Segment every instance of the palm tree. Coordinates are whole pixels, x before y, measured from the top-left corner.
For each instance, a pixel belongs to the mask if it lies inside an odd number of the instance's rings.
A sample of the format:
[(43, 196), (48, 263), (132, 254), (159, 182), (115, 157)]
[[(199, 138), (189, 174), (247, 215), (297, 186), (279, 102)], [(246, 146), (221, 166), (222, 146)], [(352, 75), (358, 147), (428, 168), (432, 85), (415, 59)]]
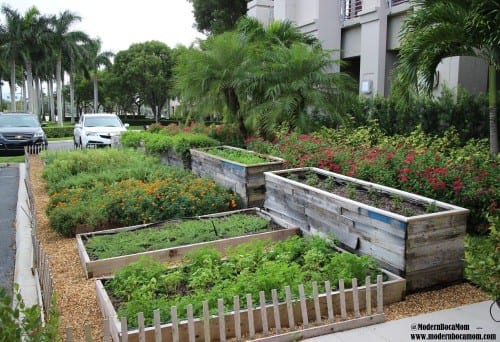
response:
[(487, 61), (489, 65), (489, 114), (490, 136), (490, 153), (495, 156), (499, 152), (498, 141), (496, 97), (496, 73), (500, 68), (500, 34), (499, 30), (500, 12), (500, 2), (496, 0), (414, 0), (414, 10), (402, 26), (401, 37), (400, 64), (397, 68), (398, 87), (394, 92), (406, 92), (412, 85), (418, 93), (421, 89), (430, 95), (434, 81), (435, 70), (443, 58), (455, 56), (473, 56), (481, 58)]
[(340, 62), (332, 60), (330, 52), (307, 44), (299, 43), (292, 43), (289, 48), (279, 45), (267, 50), (262, 56), (264, 63), (251, 77), (246, 87), (252, 91), (248, 94), (253, 99), (248, 110), (247, 125), (259, 131), (264, 136), (271, 137), (279, 126), (285, 124), (289, 130), (298, 129), (304, 133), (314, 129), (319, 124), (326, 122), (335, 122), (342, 123), (349, 99), (355, 96), (355, 83), (347, 74), (330, 72), (333, 65)]
[(57, 59), (56, 70), (57, 96), (57, 113), (59, 126), (63, 125), (62, 91), (62, 63), (64, 58), (66, 58), (70, 61), (70, 65), (73, 65), (75, 58), (81, 54), (81, 45), (90, 42), (90, 38), (83, 31), (70, 31), (70, 26), (82, 18), (74, 14), (69, 11), (65, 11), (57, 16), (53, 16), (51, 21), (52, 31), (52, 38), (51, 45), (53, 48)]
[(240, 37), (238, 33), (231, 31), (215, 36), (210, 36), (204, 41), (200, 41), (200, 49), (193, 47), (184, 51), (178, 60), (174, 73), (176, 77), (176, 90), (184, 104), (190, 104), (202, 114), (223, 113), (227, 122), (237, 122), (242, 135), (247, 136), (247, 130), (244, 123), (244, 116), (240, 109), (244, 100), (241, 96), (242, 94), (238, 85), (253, 68), (254, 61), (249, 57), (248, 46)]
[(94, 39), (90, 45), (89, 57), (90, 61), (89, 65), (91, 65), (93, 71), (92, 75), (94, 87), (94, 112), (98, 112), (98, 71), (101, 66), (110, 67), (112, 64), (111, 59), (115, 55), (111, 52), (107, 51), (101, 52), (101, 41), (98, 39)]
[[(11, 84), (15, 84), (15, 73), (16, 63), (24, 63), (26, 73), (29, 103), (29, 111), (38, 114), (37, 111), (36, 101), (37, 95), (35, 94), (33, 73), (34, 65), (42, 60), (47, 50), (45, 47), (48, 33), (48, 19), (40, 14), (36, 7), (31, 7), (23, 17), (16, 11), (7, 6), (3, 6), (2, 10), (7, 19), (7, 27), (5, 37), (5, 43), (3, 46), (6, 57), (10, 59), (11, 63)], [(11, 96), (13, 91), (11, 87)]]
[(333, 121), (342, 122), (343, 118), (342, 114), (350, 94), (354, 95), (354, 81), (344, 73), (334, 73), (330, 72), (335, 64), (340, 62), (331, 59), (331, 53), (322, 49), (319, 40), (315, 37), (303, 33), (290, 21), (275, 21), (266, 27), (253, 18), (246, 17), (239, 21), (238, 31), (252, 43), (251, 58), (259, 61), (259, 66), (249, 77), (244, 85), (247, 92), (247, 97), (253, 100), (246, 102), (248, 108), (244, 109), (247, 113), (246, 124), (266, 136), (272, 136), (278, 125), (287, 124), (289, 129), (298, 128), (303, 131), (312, 130), (320, 117)]

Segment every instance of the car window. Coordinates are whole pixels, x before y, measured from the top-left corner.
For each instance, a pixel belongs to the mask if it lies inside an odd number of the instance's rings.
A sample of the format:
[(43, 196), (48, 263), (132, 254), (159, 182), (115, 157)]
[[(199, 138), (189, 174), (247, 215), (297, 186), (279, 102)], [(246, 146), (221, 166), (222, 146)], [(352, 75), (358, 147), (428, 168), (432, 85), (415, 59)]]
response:
[(121, 121), (116, 117), (111, 116), (107, 117), (99, 116), (92, 117), (94, 116), (90, 116), (85, 119), (84, 127), (120, 127), (122, 126)]
[(0, 127), (39, 127), (40, 125), (38, 121), (35, 117), (28, 115), (1, 115), (0, 118)]

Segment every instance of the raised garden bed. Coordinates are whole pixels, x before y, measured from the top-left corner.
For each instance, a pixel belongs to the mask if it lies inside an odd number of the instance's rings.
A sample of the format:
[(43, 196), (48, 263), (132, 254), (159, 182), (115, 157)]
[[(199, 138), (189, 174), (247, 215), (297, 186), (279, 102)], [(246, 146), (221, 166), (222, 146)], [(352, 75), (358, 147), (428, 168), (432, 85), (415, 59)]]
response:
[(386, 268), (404, 277), (409, 291), (420, 289), (436, 285), (462, 280), (463, 274), (464, 242), (468, 210), (459, 207), (395, 189), (315, 168), (298, 168), (265, 173), (266, 189), (265, 207), (269, 212), (297, 225), (305, 232), (323, 234), (333, 233), (345, 248), (360, 255), (371, 255)]
[[(146, 224), (81, 234), (77, 234), (77, 246), (83, 268), (88, 278), (106, 275), (110, 274), (139, 259), (143, 256), (148, 256), (164, 262), (174, 262), (179, 260), (186, 254), (196, 249), (211, 246), (222, 252), (227, 248), (256, 239), (264, 239), (281, 240), (293, 235), (299, 234), (299, 229), (277, 217), (257, 208), (246, 209), (199, 216), (188, 219)], [(111, 245), (117, 247), (112, 249)]]
[[(153, 320), (163, 341), (172, 341), (172, 334), (178, 334), (184, 341), (190, 328), (199, 337), (209, 334), (213, 340), (223, 336), (230, 338), (237, 336), (236, 329), (247, 333), (250, 325), (255, 332), (266, 331), (270, 328), (279, 329), (290, 326), (292, 311), (297, 325), (304, 323), (305, 328), (315, 317), (318, 324), (328, 312), (328, 320), (332, 319), (331, 313), (341, 314), (343, 319), (347, 318), (346, 312), (354, 312), (355, 318), (372, 298), (384, 298), (377, 301), (377, 312), (381, 314), (381, 303), (388, 304), (402, 300), (405, 292), (405, 280), (387, 271), (373, 269), (374, 264), (366, 257), (360, 259), (348, 253), (325, 249), (326, 244), (319, 237), (307, 244), (302, 238), (295, 237), (273, 245), (263, 241), (262, 245), (253, 243), (241, 246), (222, 261), (207, 250), (191, 255), (185, 263), (177, 268), (161, 267), (151, 261), (143, 259), (118, 273), (114, 279), (104, 279), (96, 280), (97, 298), (104, 316), (110, 320), (110, 329), (116, 342), (123, 333), (123, 323), (115, 308), (121, 301), (119, 292), (126, 293), (132, 309), (128, 314), (128, 325), (139, 329), (127, 331), (128, 341), (136, 341), (142, 332), (148, 340), (154, 336)], [(349, 277), (353, 274), (359, 278), (359, 282), (352, 282), (354, 289), (343, 291), (344, 280), (338, 281), (339, 274)], [(381, 287), (377, 295), (374, 284), (370, 286), (370, 296), (366, 296), (365, 275), (372, 275), (370, 283), (379, 282)], [(241, 306), (236, 316), (232, 304), (238, 295)], [(206, 321), (197, 318), (189, 324), (183, 319), (194, 317), (211, 317)], [(147, 298), (154, 298), (154, 303), (163, 303), (164, 307), (146, 303)], [(316, 279), (323, 276), (331, 279), (328, 285)], [(249, 320), (248, 303), (252, 303), (252, 321)], [(134, 307), (142, 310), (144, 319), (137, 316)], [(205, 277), (209, 270), (215, 271), (216, 277)], [(351, 277), (345, 280), (346, 289), (351, 287)], [(333, 297), (333, 307), (327, 301), (328, 297)], [(376, 273), (384, 275), (379, 279), (373, 278)], [(176, 306), (175, 316), (169, 305)], [(186, 284), (180, 281), (182, 277), (186, 277)], [(263, 318), (262, 312), (266, 312), (266, 323)], [(304, 285), (297, 285), (297, 281), (304, 281)], [(201, 290), (196, 290), (192, 287), (201, 286)], [(156, 315), (152, 315), (154, 309), (158, 309)], [(158, 279), (152, 284), (150, 278)], [(306, 274), (296, 279), (297, 274)], [(220, 300), (214, 298), (220, 294)], [(272, 296), (272, 304), (268, 304)], [(142, 303), (137, 307), (134, 303)], [(287, 281), (290, 286), (285, 288)]]
[(190, 154), (185, 154), (177, 152), (174, 148), (170, 148), (165, 152), (159, 153), (159, 157), (162, 163), (163, 164), (169, 166), (173, 166), (188, 170), (191, 169), (191, 158)]
[[(220, 146), (211, 148), (197, 149), (191, 149), (191, 167), (193, 172), (199, 176), (206, 176), (211, 178), (216, 182), (232, 190), (241, 197), (244, 207), (261, 207), (265, 198), (265, 182), (263, 172), (268, 171), (278, 170), (283, 168), (284, 160), (279, 158), (229, 146)], [(220, 151), (215, 155), (209, 151)], [(229, 159), (238, 156), (237, 160)], [(243, 163), (248, 160), (250, 163)]]

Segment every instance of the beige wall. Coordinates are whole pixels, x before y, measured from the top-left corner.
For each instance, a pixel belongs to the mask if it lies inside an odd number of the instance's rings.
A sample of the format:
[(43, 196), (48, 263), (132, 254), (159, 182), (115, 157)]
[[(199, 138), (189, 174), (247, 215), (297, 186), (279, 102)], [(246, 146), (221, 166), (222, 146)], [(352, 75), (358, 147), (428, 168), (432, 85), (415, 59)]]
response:
[[(324, 48), (338, 51), (332, 54), (332, 58), (350, 59), (359, 57), (359, 71), (360, 89), (362, 80), (371, 81), (372, 92), (366, 96), (372, 96), (377, 93), (386, 96), (390, 94), (390, 74), (397, 61), (397, 50), (400, 44), (400, 32), (407, 11), (410, 7), (409, 3), (403, 3), (389, 8), (386, 0), (363, 0), (363, 10), (359, 12), (357, 17), (345, 20), (341, 18), (340, 0), (253, 0), (248, 5), (248, 14), (257, 18), (265, 24), (272, 18), (276, 20), (292, 20), (303, 32), (313, 34), (322, 42)], [(456, 57), (443, 60), (438, 69), (439, 80), (435, 92), (439, 92), (444, 84), (453, 89), (459, 84), (471, 91), (480, 91), (485, 92), (487, 88), (487, 66), (485, 62), (477, 59), (466, 57)]]

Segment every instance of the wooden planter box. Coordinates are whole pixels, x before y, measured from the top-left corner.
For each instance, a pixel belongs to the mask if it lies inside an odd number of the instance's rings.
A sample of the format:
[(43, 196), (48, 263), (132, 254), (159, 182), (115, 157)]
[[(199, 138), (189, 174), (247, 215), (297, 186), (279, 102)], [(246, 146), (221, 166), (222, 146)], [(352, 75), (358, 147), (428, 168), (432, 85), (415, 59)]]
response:
[[(128, 330), (127, 326), (118, 316), (110, 298), (104, 286), (105, 279), (97, 279), (95, 283), (98, 304), (105, 319), (109, 320), (109, 330), (114, 342), (122, 341), (122, 337), (126, 332), (128, 341), (141, 341), (141, 333), (147, 342), (155, 339), (168, 342), (176, 340), (171, 336), (176, 335), (179, 341), (188, 341), (190, 335), (201, 341), (206, 335), (210, 340), (229, 339), (242, 334), (248, 336), (249, 331), (254, 331), (258, 334), (271, 330), (275, 331), (290, 327), (290, 316), (295, 327), (294, 331), (275, 338), (280, 341), (290, 341), (295, 340), (297, 334), (301, 334), (301, 329), (308, 329), (310, 324), (317, 325), (328, 316), (329, 325), (323, 329), (317, 326), (318, 332), (306, 336), (311, 337), (383, 322), (385, 317), (382, 312), (382, 306), (404, 300), (406, 280), (390, 272), (383, 270), (386, 279), (383, 283), (380, 275), (380, 289), (377, 290), (378, 284), (371, 284), (367, 295), (366, 286), (360, 286), (355, 289), (349, 289), (317, 294), (310, 298), (303, 296), (299, 299), (282, 302), (273, 299), (271, 304), (264, 304), (258, 307), (254, 306), (251, 311), (247, 309), (228, 312), (222, 312), (219, 305), (219, 316), (210, 315), (208, 319), (196, 318), (173, 323), (160, 324), (160, 316), (154, 326), (148, 327), (143, 326), (133, 330)], [(366, 309), (366, 303), (370, 303), (377, 307), (377, 313), (360, 317), (358, 311)], [(270, 298), (261, 298), (259, 303), (269, 303)], [(348, 319), (347, 312), (354, 313), (354, 319)], [(340, 323), (335, 316), (340, 314), (341, 318)], [(381, 302), (377, 302), (377, 298), (383, 298)]]
[[(408, 291), (412, 291), (440, 284), (462, 280), (463, 276), (464, 242), (468, 210), (421, 196), (315, 168), (299, 168), (265, 173), (266, 191), (265, 208), (271, 213), (299, 226), (304, 232), (324, 234), (333, 233), (340, 241), (345, 248), (360, 255), (365, 254), (371, 255), (386, 268), (406, 278)], [(307, 172), (313, 172), (332, 179), (341, 184), (353, 184), (359, 189), (374, 191), (386, 196), (397, 196), (405, 202), (426, 206), (431, 205), (438, 208), (438, 212), (408, 217), (378, 208), (287, 178), (290, 174), (303, 174)]]
[(248, 208), (250, 209), (238, 210), (200, 216), (198, 218), (208, 218), (228, 216), (233, 214), (246, 213), (255, 214), (265, 218), (283, 228), (283, 229), (266, 232), (218, 240), (168, 248), (116, 257), (95, 260), (91, 260), (85, 248), (85, 241), (95, 236), (114, 234), (127, 231), (135, 231), (141, 229), (155, 227), (160, 227), (164, 224), (163, 222), (139, 225), (107, 230), (95, 232), (79, 234), (76, 236), (77, 242), (77, 248), (83, 268), (87, 278), (109, 275), (131, 263), (137, 261), (143, 256), (148, 256), (164, 262), (172, 262), (180, 260), (188, 253), (199, 248), (211, 246), (223, 253), (226, 248), (249, 242), (254, 239), (270, 239), (274, 241), (283, 240), (294, 235), (300, 234), (300, 229), (275, 216), (268, 213), (258, 208)]
[(190, 155), (186, 156), (184, 156), (180, 153), (176, 152), (173, 148), (169, 148), (167, 152), (160, 153), (159, 156), (160, 159), (163, 164), (169, 166), (173, 166), (188, 170), (191, 169), (191, 157)]
[(241, 151), (252, 154), (271, 160), (270, 162), (248, 165), (225, 159), (205, 152), (207, 150), (212, 148), (196, 149), (191, 149), (191, 166), (192, 170), (196, 175), (210, 177), (216, 182), (227, 188), (231, 189), (241, 197), (244, 207), (261, 207), (265, 198), (265, 187), (264, 172), (278, 170), (283, 168), (284, 160), (276, 157), (261, 154), (251, 151), (229, 146), (220, 146), (219, 149), (229, 149)]

